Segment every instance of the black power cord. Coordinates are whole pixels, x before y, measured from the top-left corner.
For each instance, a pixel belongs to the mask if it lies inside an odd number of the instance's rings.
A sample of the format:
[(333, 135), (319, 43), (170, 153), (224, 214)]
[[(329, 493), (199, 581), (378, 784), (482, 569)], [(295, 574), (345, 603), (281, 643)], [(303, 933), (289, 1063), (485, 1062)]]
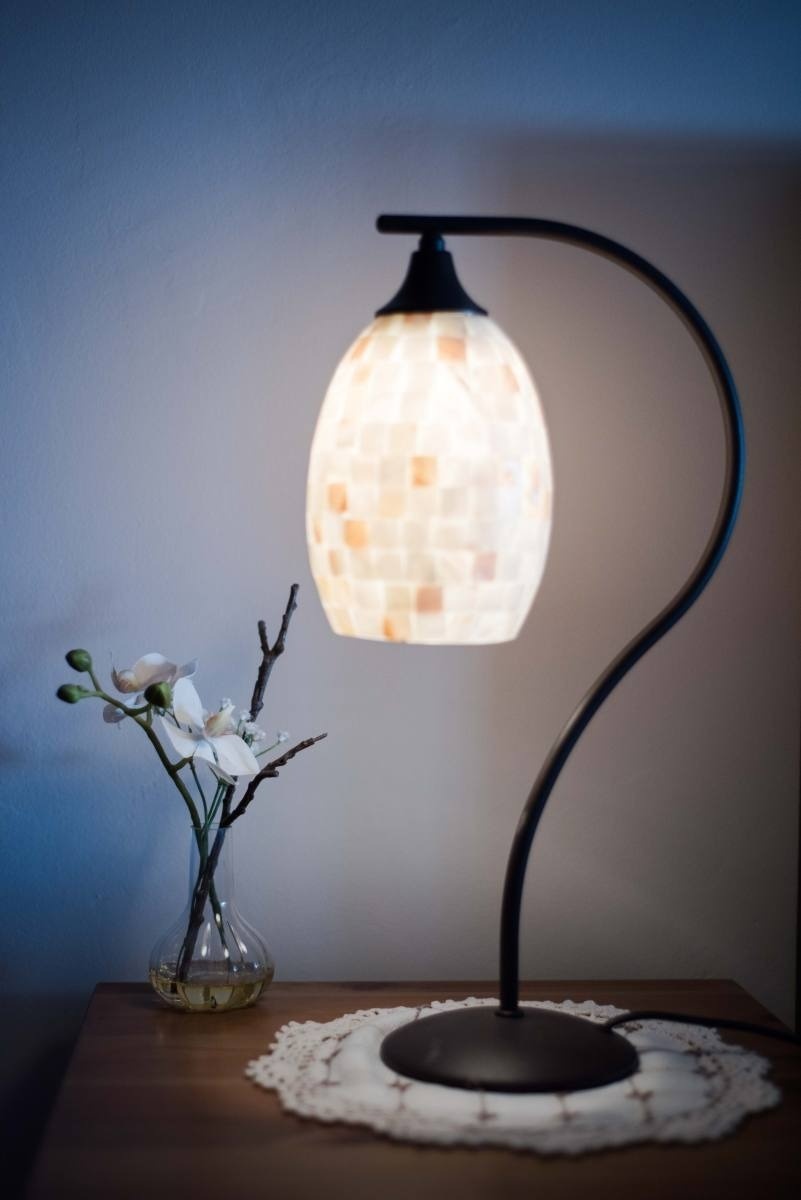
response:
[(737, 1030), (791, 1043), (797, 1045), (801, 1045), (801, 1037), (789, 1031), (750, 1022), (655, 1010), (634, 1010), (609, 1019), (603, 1023), (603, 1027), (610, 1030), (618, 1026), (641, 1021), (658, 1020), (723, 1029)]

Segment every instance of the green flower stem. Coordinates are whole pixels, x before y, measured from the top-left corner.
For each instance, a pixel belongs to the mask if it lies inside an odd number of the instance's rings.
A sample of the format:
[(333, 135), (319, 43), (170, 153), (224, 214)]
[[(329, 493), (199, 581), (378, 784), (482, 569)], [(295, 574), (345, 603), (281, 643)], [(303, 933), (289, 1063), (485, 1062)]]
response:
[(198, 933), (203, 923), (203, 916), (206, 900), (210, 900), (223, 947), (228, 951), (221, 908), (216, 892), (214, 877), (225, 833), (224, 827), (218, 830), (210, 851), (208, 847), (208, 828), (196, 831), (200, 856), (200, 862), (197, 879), (193, 891), (188, 928), (179, 955), (176, 970), (177, 978), (185, 983), (188, 976)]
[(208, 821), (208, 815), (209, 811), (204, 791), (201, 784), (194, 764), (194, 760), (190, 759), (190, 770), (199, 794), (203, 805), (204, 815), (204, 826)]
[[(222, 910), (212, 874), (209, 886), (209, 897), (223, 948), (227, 953), (228, 947), (225, 932)], [(198, 880), (202, 878), (207, 868), (208, 860), (208, 828), (205, 824), (203, 827), (193, 829), (198, 847), (199, 855), (199, 865)]]
[(223, 780), (218, 779), (216, 789), (211, 804), (204, 822), (204, 829), (207, 831), (211, 827), (218, 812), (222, 798), (227, 787)]
[(226, 938), (223, 915), (216, 889), (216, 885), (212, 875), (209, 891), (209, 898), (214, 914), (221, 942), (227, 958), (230, 962), (230, 955)]
[(277, 741), (272, 744), (264, 749), (256, 753), (254, 757), (258, 758), (268, 753), (274, 749), (278, 745), (283, 744), (279, 741)]
[[(199, 876), (205, 870), (208, 858), (208, 834), (212, 817), (209, 811), (205, 795), (194, 765), (193, 760), (189, 759), (190, 769), (203, 803), (204, 811), (204, 823), (201, 829), (196, 829), (195, 834), (198, 846), (200, 861)], [(209, 899), (214, 915), (223, 949), (228, 953), (228, 945), (226, 937), (222, 909), (214, 880), (212, 876), (209, 886)], [(221, 785), (218, 781), (218, 792)]]
[(217, 787), (210, 811), (206, 823), (207, 827), (211, 826), (218, 812), (227, 787), (225, 783), (220, 780), (217, 785)]
[[(179, 776), (179, 772), (188, 760), (183, 760), (178, 764), (171, 763), (160, 741), (152, 727), (152, 711), (149, 705), (142, 708), (130, 708), (107, 694), (101, 689), (97, 689), (95, 694), (133, 719), (143, 730), (153, 746), (161, 762), (186, 804), (193, 827), (200, 829), (202, 825), (198, 811), (190, 793)], [(150, 720), (141, 717), (143, 713), (149, 714)]]

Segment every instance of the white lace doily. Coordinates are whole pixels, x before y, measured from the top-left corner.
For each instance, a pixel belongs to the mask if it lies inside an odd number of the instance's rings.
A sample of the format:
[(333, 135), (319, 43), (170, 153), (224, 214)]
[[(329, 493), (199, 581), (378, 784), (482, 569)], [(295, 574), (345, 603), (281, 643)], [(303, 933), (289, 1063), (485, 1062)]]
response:
[[(746, 1115), (775, 1106), (781, 1092), (764, 1078), (770, 1064), (758, 1055), (722, 1041), (716, 1031), (702, 1027), (654, 1021), (619, 1029), (634, 1043), (640, 1056), (640, 1070), (628, 1079), (596, 1089), (562, 1094), (513, 1094), (463, 1090), (410, 1080), (391, 1071), (380, 1061), (379, 1048), (384, 1036), (405, 1022), (443, 1010), (498, 1003), (489, 999), (435, 1002), (429, 1006), (363, 1010), (326, 1022), (291, 1022), (279, 1030), (268, 1054), (248, 1064), (246, 1074), (263, 1087), (276, 1090), (285, 1110), (310, 1119), (364, 1125), (392, 1138), (423, 1143), (502, 1146), (548, 1154), (574, 1154), (642, 1141), (693, 1142), (719, 1138), (732, 1131)], [(625, 1011), (589, 1002), (537, 1002), (532, 1006), (567, 1012), (598, 1022)]]

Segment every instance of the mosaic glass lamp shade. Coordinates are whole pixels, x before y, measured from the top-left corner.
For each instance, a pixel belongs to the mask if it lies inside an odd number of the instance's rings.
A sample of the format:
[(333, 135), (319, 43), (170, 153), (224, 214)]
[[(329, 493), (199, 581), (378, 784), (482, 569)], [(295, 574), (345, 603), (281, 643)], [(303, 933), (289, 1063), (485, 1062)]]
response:
[(552, 475), (547, 433), (536, 390), (521, 355), (499, 327), (482, 312), (435, 311), (379, 315), (356, 340), (337, 367), (322, 407), (312, 445), (308, 478), (307, 531), (312, 572), (329, 622), (336, 633), (395, 642), (483, 644), (514, 639), (526, 616), (543, 573), (551, 529)]

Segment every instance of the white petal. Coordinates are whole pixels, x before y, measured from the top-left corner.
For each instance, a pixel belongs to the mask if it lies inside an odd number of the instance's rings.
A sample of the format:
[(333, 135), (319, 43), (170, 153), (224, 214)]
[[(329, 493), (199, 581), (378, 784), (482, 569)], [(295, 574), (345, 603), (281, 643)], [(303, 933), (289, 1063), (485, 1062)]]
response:
[(257, 759), (242, 738), (234, 734), (227, 734), (222, 736), (209, 739), (213, 745), (219, 767), (224, 771), (233, 776), (247, 776), (257, 774), (260, 768)]
[(139, 690), (139, 685), (136, 677), (134, 671), (130, 669), (126, 669), (119, 672), (112, 668), (111, 673), (112, 681), (116, 690), (122, 693), (131, 693)]
[(176, 681), (173, 687), (173, 708), (176, 718), (180, 724), (190, 725), (193, 731), (199, 734), (204, 730), (204, 712), (201, 701), (196, 689), (189, 679), (184, 678)]
[(236, 782), (234, 778), (227, 774), (219, 765), (215, 757), (216, 752), (209, 741), (200, 738), (197, 743), (198, 748), (194, 758), (203, 760), (217, 778), (222, 780), (227, 783), (232, 784)]
[(211, 762), (208, 765), (215, 776), (228, 784), (234, 784), (237, 780), (230, 776), (215, 763)]
[(186, 677), (191, 677), (196, 673), (198, 665), (198, 659), (196, 658), (178, 668), (174, 677), (175, 680)]
[(175, 663), (171, 662), (159, 653), (150, 653), (140, 658), (133, 666), (132, 672), (136, 679), (138, 689), (143, 690), (152, 683), (172, 680), (178, 668)]
[(115, 724), (120, 722), (125, 719), (126, 714), (111, 704), (106, 704), (102, 710), (103, 720), (107, 723)]
[(171, 744), (181, 758), (192, 757), (198, 753), (200, 744), (194, 735), (183, 730), (178, 729), (172, 721), (161, 717), (161, 722)]
[(215, 739), (213, 744), (210, 739), (199, 738), (197, 744), (196, 758), (204, 760), (216, 777), (231, 785), (236, 782), (235, 778), (228, 774), (218, 762), (218, 744), (219, 739)]
[(212, 738), (221, 736), (234, 731), (235, 727), (235, 723), (232, 718), (234, 710), (234, 704), (229, 704), (207, 718), (205, 722), (205, 732), (207, 736)]

